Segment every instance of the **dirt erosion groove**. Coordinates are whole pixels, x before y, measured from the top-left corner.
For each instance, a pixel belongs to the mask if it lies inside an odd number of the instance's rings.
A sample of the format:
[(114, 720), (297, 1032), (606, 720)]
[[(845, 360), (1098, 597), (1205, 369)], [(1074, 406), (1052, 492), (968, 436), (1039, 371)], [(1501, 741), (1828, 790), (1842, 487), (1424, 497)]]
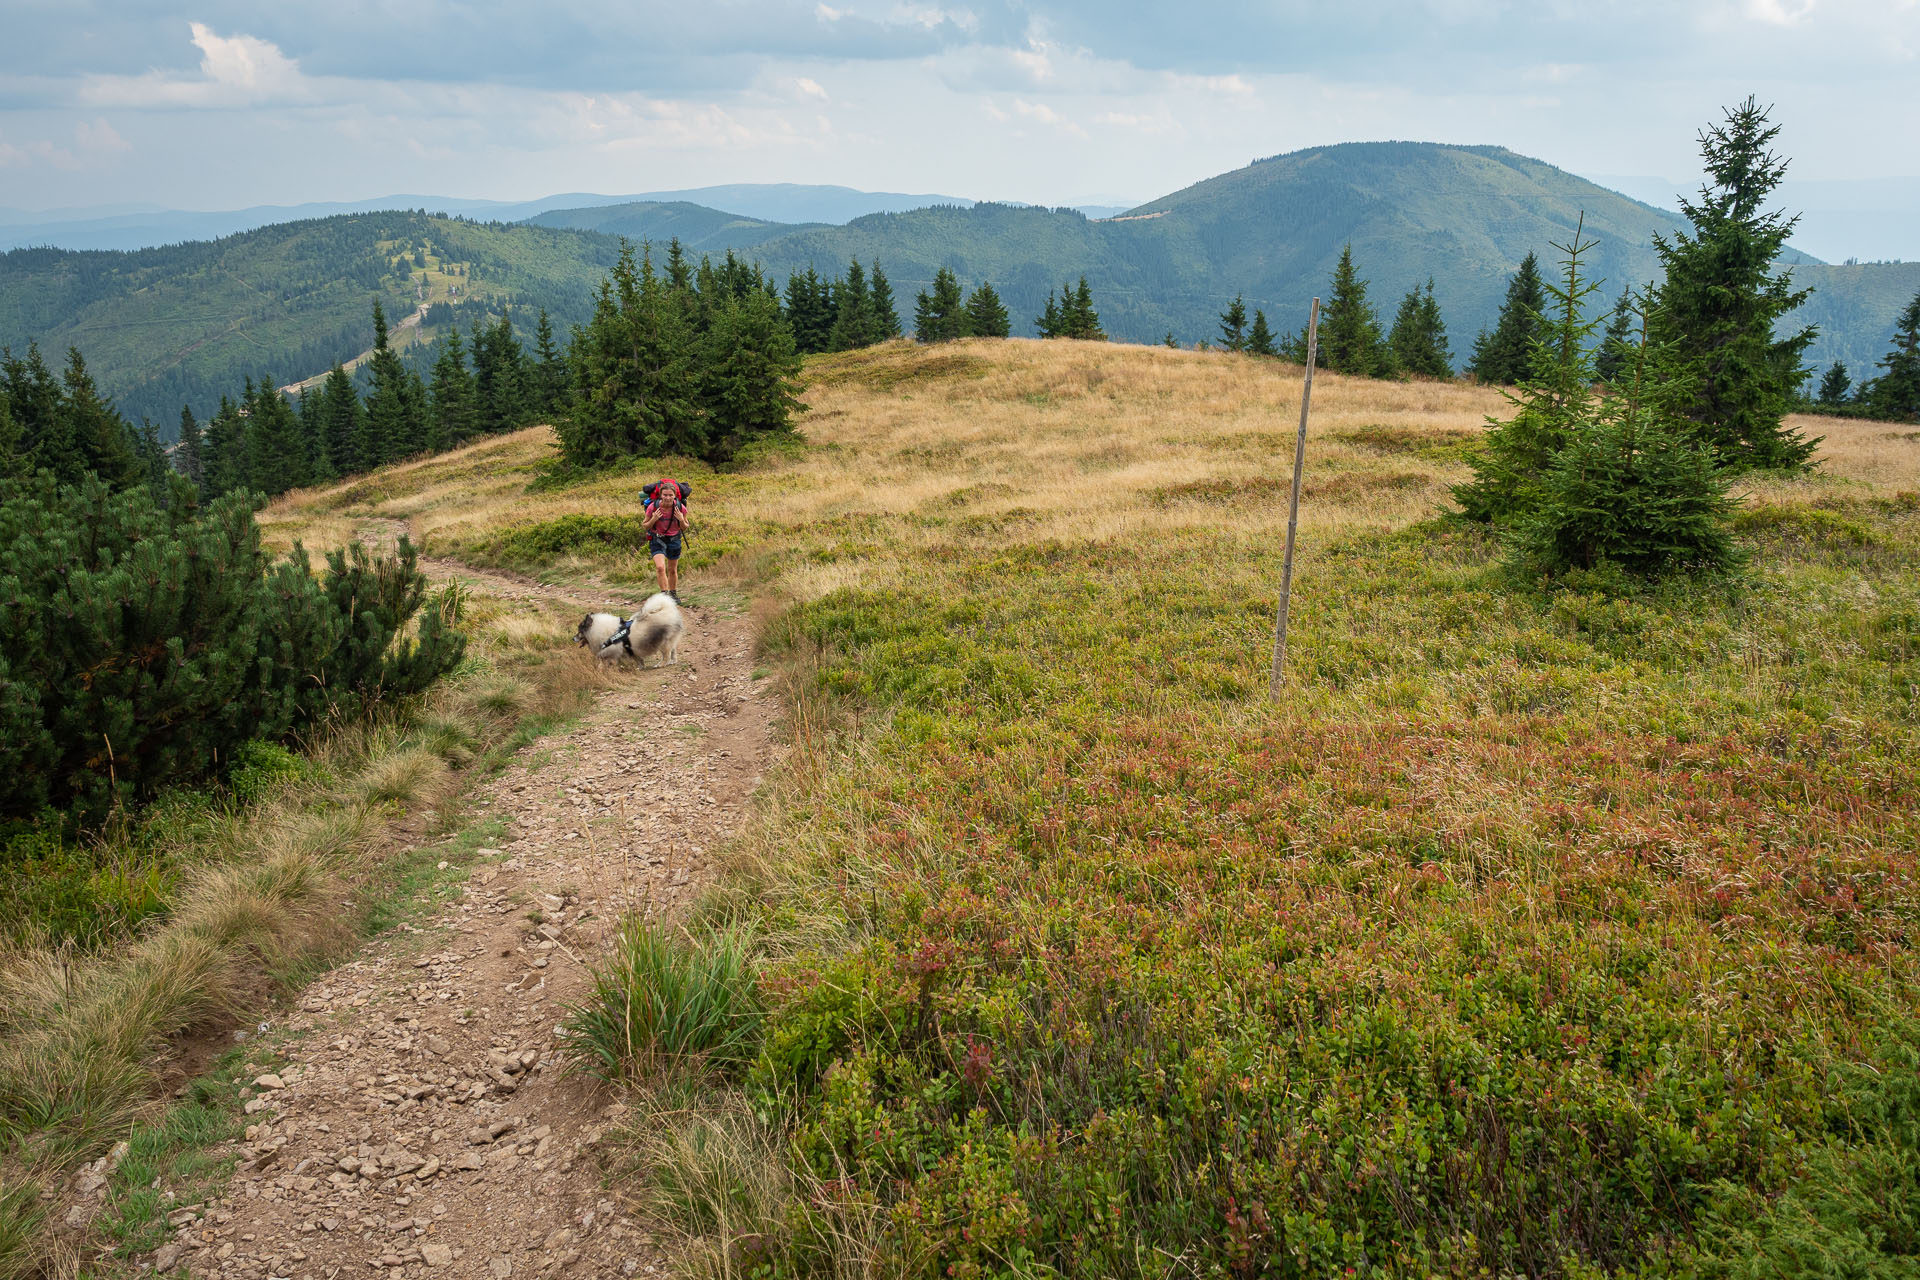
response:
[[(289, 1049), (256, 1075), (235, 1176), (225, 1200), (174, 1211), (171, 1238), (150, 1259), (158, 1271), (247, 1280), (335, 1280), (342, 1275), (396, 1277), (634, 1276), (663, 1273), (666, 1259), (609, 1188), (597, 1150), (623, 1109), (601, 1085), (562, 1071), (555, 1036), (567, 1006), (589, 990), (588, 970), (628, 911), (671, 916), (707, 882), (715, 849), (734, 829), (773, 757), (774, 698), (752, 679), (753, 632), (747, 614), (691, 605), (679, 664), (634, 673), (600, 695), (579, 722), (524, 749), (509, 768), (468, 795), (476, 819), (495, 818), (505, 829), (458, 894), (376, 942), (312, 984), (295, 1001)], [(608, 607), (532, 581), (436, 560), (422, 564), (437, 579), (457, 575), (479, 592), (581, 607)], [(367, 540), (388, 539), (398, 530), (381, 526)]]

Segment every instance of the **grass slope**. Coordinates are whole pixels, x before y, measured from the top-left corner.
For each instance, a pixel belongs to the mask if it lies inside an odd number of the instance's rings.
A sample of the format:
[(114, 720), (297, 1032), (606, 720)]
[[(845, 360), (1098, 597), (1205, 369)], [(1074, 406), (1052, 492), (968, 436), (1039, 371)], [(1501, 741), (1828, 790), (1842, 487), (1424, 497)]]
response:
[[(1079, 343), (884, 347), (810, 363), (806, 450), (696, 482), (707, 565), (692, 581), (754, 582), (782, 603), (764, 638), (794, 697), (794, 760), (693, 934), (751, 926), (763, 940), (761, 1049), (727, 1101), (680, 1109), (644, 1142), (655, 1211), (710, 1241), (711, 1274), (763, 1262), (768, 1274), (1731, 1275), (1757, 1258), (1892, 1276), (1915, 1250), (1920, 905), (1920, 442), (1884, 423), (1800, 420), (1827, 438), (1821, 473), (1755, 486), (1739, 520), (1751, 581), (1610, 595), (1578, 581), (1553, 592), (1508, 580), (1483, 535), (1433, 520), (1497, 396), (1453, 385), (1317, 381), (1286, 699), (1264, 697), (1299, 371), (1220, 355)], [(633, 547), (558, 534), (620, 513), (627, 480), (529, 493), (498, 466), (537, 466), (551, 440), (532, 431), (496, 443), (492, 468), (420, 463), (356, 500), (410, 518), (429, 544), (504, 563), (634, 569)]]

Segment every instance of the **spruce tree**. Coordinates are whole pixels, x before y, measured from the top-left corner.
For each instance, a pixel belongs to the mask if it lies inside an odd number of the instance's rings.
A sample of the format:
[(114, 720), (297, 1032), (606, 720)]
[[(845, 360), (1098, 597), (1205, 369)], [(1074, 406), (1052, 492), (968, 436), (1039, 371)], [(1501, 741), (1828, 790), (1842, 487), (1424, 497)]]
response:
[(364, 469), (382, 466), (405, 455), (414, 441), (414, 425), (408, 421), (407, 370), (389, 343), (389, 330), (382, 306), (376, 298), (372, 309), (375, 337), (374, 346), (368, 362), (373, 381), (366, 399), (364, 433), (354, 450), (357, 464)]
[[(1653, 381), (1643, 317), (1641, 337), (1620, 385), (1592, 404), (1590, 420), (1572, 430), (1543, 477), (1536, 506), (1511, 521), (1509, 541), (1521, 567), (1550, 575), (1612, 563), (1643, 578), (1678, 570), (1715, 573), (1735, 569), (1742, 560), (1730, 536), (1734, 504), (1728, 495), (1729, 475), (1678, 414), (1675, 387)], [(1569, 260), (1570, 281), (1577, 270), (1577, 260)]]
[(1255, 309), (1254, 320), (1247, 337), (1244, 349), (1247, 354), (1258, 356), (1275, 356), (1279, 354), (1272, 331), (1263, 310)]
[(1878, 364), (1885, 371), (1870, 382), (1861, 394), (1875, 417), (1892, 420), (1920, 420), (1920, 293), (1916, 295), (1896, 320), (1891, 350)]
[(299, 398), (297, 414), (309, 461), (310, 483), (321, 483), (337, 478), (338, 472), (333, 463), (327, 441), (323, 393), (319, 390), (303, 387)]
[(965, 309), (965, 331), (973, 337), (1004, 338), (1010, 336), (1010, 316), (990, 282), (983, 281), (968, 298)]
[(784, 322), (778, 302), (769, 294), (754, 288), (737, 297), (723, 295), (715, 309), (698, 368), (698, 399), (707, 419), (710, 435), (702, 456), (711, 462), (733, 458), (743, 444), (756, 437), (789, 431), (793, 413), (802, 407), (796, 392), (800, 358), (789, 326)]
[[(510, 316), (504, 312), (497, 323), (483, 329), (476, 326), (474, 333), (474, 376), (476, 425), (481, 434), (500, 434), (525, 424), (527, 412), (528, 361), (512, 329)], [(666, 300), (685, 316), (691, 311), (675, 289), (669, 288)]]
[(950, 268), (937, 268), (931, 294), (923, 290), (916, 295), (915, 336), (920, 343), (935, 343), (949, 341), (966, 336), (966, 311), (960, 284)]
[(572, 421), (556, 424), (568, 462), (580, 467), (601, 466), (633, 456), (659, 456), (669, 453), (706, 457), (711, 443), (707, 416), (700, 408), (693, 334), (683, 311), (672, 296), (672, 286), (657, 275), (645, 249), (636, 263), (631, 245), (623, 245), (618, 261), (596, 297), (593, 319), (577, 334), (573, 365), (579, 372), (579, 396)]
[(1179, 345), (1174, 336), (1173, 332), (1169, 330), (1164, 337), (1162, 345), (1170, 349), (1178, 349)]
[(1063, 305), (1063, 318), (1067, 331), (1065, 336), (1081, 340), (1106, 341), (1107, 335), (1102, 327), (1094, 305), (1087, 277), (1082, 274), (1073, 292), (1070, 305)]
[(1048, 339), (1066, 336), (1063, 330), (1063, 322), (1062, 311), (1051, 289), (1043, 312), (1034, 321), (1039, 338)]
[(464, 348), (458, 328), (449, 328), (434, 365), (430, 390), (430, 421), (428, 448), (437, 450), (457, 447), (473, 437), (477, 430), (474, 380), (466, 365)]
[(830, 306), (830, 286), (821, 280), (814, 268), (809, 267), (804, 276), (796, 272), (790, 275), (786, 293), (786, 315), (798, 349), (803, 355), (827, 351), (834, 317)]
[(204, 467), (203, 494), (210, 498), (249, 488), (246, 419), (241, 410), (228, 396), (222, 395), (219, 407), (208, 423), (203, 443)]
[(1819, 385), (1816, 403), (1827, 408), (1840, 408), (1846, 404), (1851, 388), (1851, 378), (1844, 363), (1835, 361), (1824, 374)]
[(321, 429), (335, 473), (340, 476), (357, 474), (374, 464), (364, 460), (361, 451), (367, 439), (365, 414), (351, 376), (340, 362), (336, 362), (322, 384), (320, 413)]
[(70, 435), (71, 422), (62, 411), (62, 394), (59, 382), (45, 362), (35, 342), (29, 344), (25, 357), (15, 358), (9, 349), (0, 359), (0, 370), (5, 374), (5, 388), (21, 449), (27, 457), (26, 470), (45, 469), (67, 484), (78, 481), (86, 470), (77, 445)]
[(1616, 301), (1606, 328), (1602, 335), (1600, 348), (1595, 360), (1595, 373), (1598, 380), (1611, 386), (1620, 380), (1634, 354), (1633, 329), (1634, 315), (1630, 290), (1624, 290)]
[(537, 418), (547, 418), (564, 411), (569, 376), (564, 353), (558, 347), (547, 311), (543, 307), (538, 313), (528, 398), (528, 410)]
[(828, 351), (845, 351), (869, 345), (871, 332), (875, 327), (865, 270), (856, 258), (850, 262), (842, 284), (836, 292), (837, 311), (829, 337)]
[(870, 312), (871, 322), (867, 337), (868, 345), (901, 338), (902, 329), (890, 283), (877, 261), (872, 263), (870, 273)]
[(1395, 367), (1402, 373), (1416, 376), (1443, 379), (1452, 377), (1451, 357), (1443, 323), (1434, 293), (1434, 283), (1431, 276), (1423, 289), (1417, 286), (1409, 291), (1401, 303), (1387, 343)]
[(1329, 299), (1322, 317), (1319, 345), (1326, 358), (1326, 367), (1336, 372), (1370, 377), (1383, 375), (1390, 369), (1391, 360), (1374, 313), (1367, 300), (1368, 283), (1357, 275), (1350, 244), (1344, 247), (1333, 274)]
[(189, 406), (182, 406), (177, 445), (174, 455), (176, 469), (199, 491), (204, 493), (205, 473), (202, 431)]
[(22, 445), (23, 434), (19, 425), (12, 415), (8, 398), (4, 388), (0, 386), (0, 482), (24, 475), (29, 470), (30, 460)]
[(1776, 324), (1809, 296), (1810, 290), (1794, 290), (1790, 271), (1770, 274), (1798, 218), (1764, 211), (1768, 197), (1784, 176), (1787, 162), (1767, 148), (1780, 131), (1751, 97), (1698, 138), (1711, 181), (1702, 187), (1698, 201), (1680, 201), (1693, 231), (1653, 237), (1666, 276), (1652, 291), (1649, 340), (1662, 363), (1655, 378), (1676, 388), (1678, 410), (1727, 466), (1790, 470), (1804, 465), (1817, 445), (1782, 424), (1806, 373), (1800, 361), (1816, 334), (1810, 326), (1776, 339)]
[(1535, 254), (1529, 252), (1510, 281), (1494, 330), (1481, 332), (1467, 367), (1467, 374), (1479, 382), (1500, 386), (1519, 386), (1533, 377), (1530, 363), (1535, 346), (1547, 327), (1541, 313), (1546, 300)]
[(143, 419), (136, 437), (136, 445), (146, 487), (161, 501), (167, 500), (170, 495), (168, 479), (172, 469), (157, 426), (149, 419)]
[(1727, 474), (1678, 416), (1674, 389), (1657, 382), (1644, 334), (1621, 385), (1597, 397), (1590, 340), (1600, 320), (1587, 318), (1583, 302), (1599, 288), (1580, 274), (1580, 257), (1596, 245), (1577, 230), (1571, 242), (1556, 246), (1565, 254), (1563, 284), (1544, 286), (1553, 301), (1546, 337), (1534, 340), (1530, 380), (1508, 397), (1517, 409), (1512, 419), (1494, 424), (1474, 462), (1475, 480), (1454, 489), (1468, 515), (1492, 521), (1501, 529), (1517, 565), (1549, 575), (1611, 563), (1637, 575), (1654, 576), (1676, 569), (1720, 571), (1738, 564), (1731, 538)]
[(116, 489), (144, 483), (145, 475), (134, 429), (99, 392), (78, 348), (70, 348), (58, 413), (63, 421), (61, 434), (73, 444), (80, 468), (97, 474)]
[(1591, 421), (1594, 378), (1590, 339), (1599, 322), (1585, 317), (1584, 303), (1600, 287), (1579, 274), (1579, 256), (1591, 247), (1576, 235), (1562, 251), (1566, 252), (1564, 285), (1544, 287), (1556, 303), (1556, 317), (1543, 331), (1532, 335), (1533, 352), (1527, 363), (1534, 372), (1517, 390), (1504, 393), (1516, 412), (1504, 423), (1491, 420), (1479, 454), (1468, 461), (1475, 477), (1452, 490), (1464, 514), (1470, 519), (1508, 526), (1537, 512), (1546, 477), (1570, 437)]
[(311, 460), (298, 417), (293, 408), (267, 377), (247, 384), (247, 442), (249, 487), (272, 496), (308, 484), (311, 479)]
[(688, 264), (680, 241), (676, 235), (669, 242), (666, 270), (666, 283), (669, 291), (676, 295), (684, 295), (693, 291), (693, 276)]
[(1242, 295), (1237, 295), (1228, 309), (1220, 314), (1220, 325), (1225, 350), (1236, 353), (1243, 351), (1247, 343), (1246, 327), (1247, 317)]

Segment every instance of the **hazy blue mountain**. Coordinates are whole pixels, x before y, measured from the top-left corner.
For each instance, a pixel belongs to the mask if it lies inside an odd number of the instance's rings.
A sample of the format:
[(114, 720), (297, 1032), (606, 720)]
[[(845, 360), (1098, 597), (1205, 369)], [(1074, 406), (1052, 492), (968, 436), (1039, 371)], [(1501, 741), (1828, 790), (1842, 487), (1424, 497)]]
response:
[(840, 224), (871, 213), (900, 211), (936, 205), (971, 206), (974, 200), (950, 195), (869, 192), (841, 186), (781, 183), (777, 184), (737, 184), (645, 193), (626, 198), (633, 202), (689, 202), (768, 222)]
[(592, 231), (642, 241), (664, 243), (678, 237), (687, 252), (723, 254), (730, 249), (748, 251), (770, 239), (804, 229), (808, 225), (765, 221), (682, 201), (666, 202), (645, 201), (595, 207), (554, 210), (524, 220), (534, 226)]
[[(620, 195), (563, 193), (523, 202), (430, 195), (399, 194), (352, 202), (322, 202), (282, 206), (266, 205), (228, 211), (182, 211), (142, 205), (121, 205), (33, 212), (0, 207), (0, 251), (21, 247), (133, 250), (189, 241), (216, 239), (265, 226), (361, 212), (418, 210), (486, 221), (512, 222), (530, 220), (551, 211), (632, 204), (691, 202), (761, 221), (797, 223), (841, 223), (865, 214), (942, 204), (971, 205), (971, 199), (944, 195), (866, 192), (840, 186), (783, 184), (738, 184), (726, 186)], [(586, 226), (587, 219), (577, 219), (568, 225)]]

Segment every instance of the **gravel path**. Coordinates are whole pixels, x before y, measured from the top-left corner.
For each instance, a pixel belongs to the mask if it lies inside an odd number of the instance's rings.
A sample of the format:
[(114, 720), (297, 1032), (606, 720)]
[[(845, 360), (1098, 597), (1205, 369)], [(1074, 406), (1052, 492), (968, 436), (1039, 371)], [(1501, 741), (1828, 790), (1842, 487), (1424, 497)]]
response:
[[(152, 1258), (157, 1269), (232, 1280), (334, 1280), (338, 1277), (623, 1277), (664, 1273), (666, 1260), (608, 1187), (596, 1150), (623, 1110), (602, 1086), (561, 1072), (554, 1035), (568, 1005), (589, 988), (588, 964), (604, 951), (620, 917), (631, 911), (673, 915), (708, 879), (713, 851), (731, 834), (773, 757), (774, 698), (752, 679), (752, 625), (745, 615), (691, 606), (678, 665), (641, 671), (605, 693), (572, 729), (543, 738), (468, 797), (477, 814), (503, 819), (508, 831), (452, 901), (371, 945), (311, 985), (298, 1000), (289, 1060), (259, 1081), (229, 1198), (174, 1215), (175, 1236)], [(434, 576), (457, 574), (480, 592), (589, 607), (563, 589), (435, 560), (422, 565)]]

